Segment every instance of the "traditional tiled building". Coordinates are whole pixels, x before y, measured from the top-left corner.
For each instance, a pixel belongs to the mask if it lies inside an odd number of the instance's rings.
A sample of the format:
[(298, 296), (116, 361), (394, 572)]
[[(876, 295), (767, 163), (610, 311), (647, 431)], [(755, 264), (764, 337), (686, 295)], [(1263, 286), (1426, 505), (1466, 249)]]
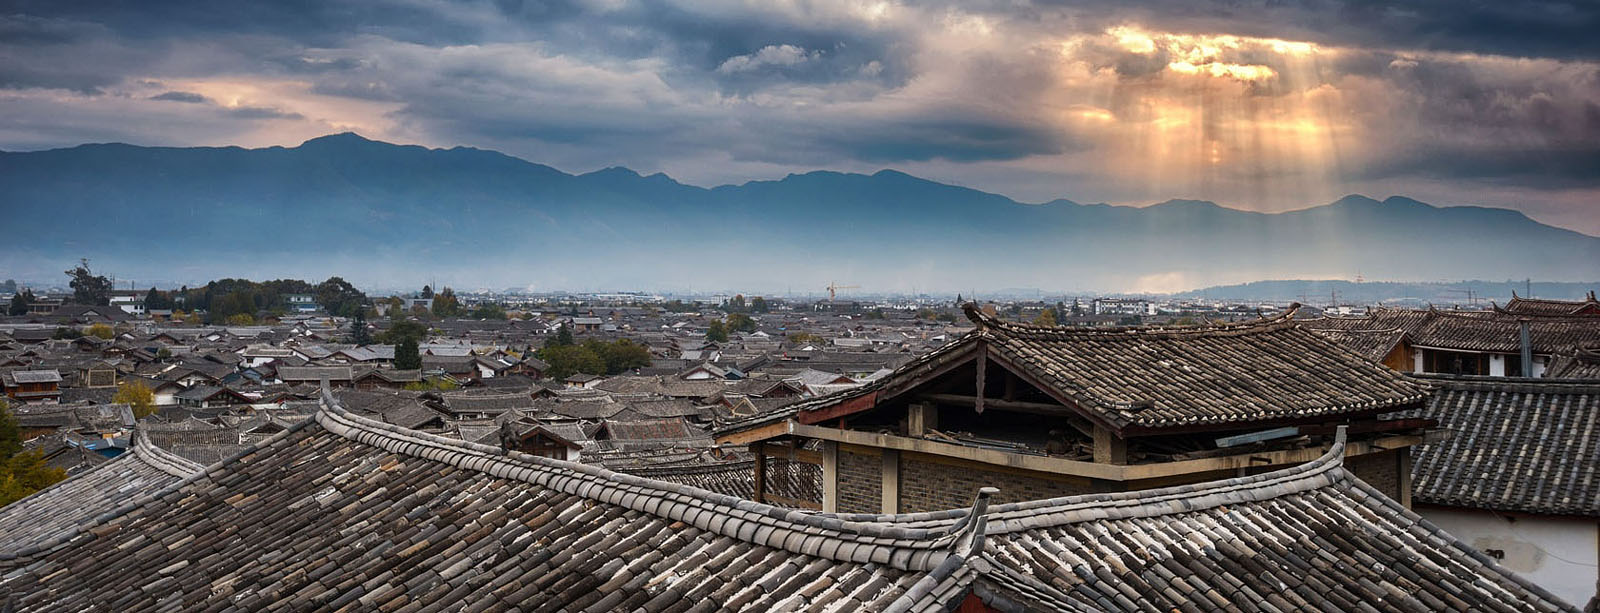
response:
[(1063, 328), (1003, 322), (968, 305), (967, 313), (978, 329), (865, 386), (724, 424), (718, 432), (720, 442), (750, 444), (759, 455), (793, 458), (797, 452), (820, 456), (824, 478), (823, 510), (843, 512), (920, 512), (953, 507), (977, 486), (999, 485), (1002, 499), (1016, 501), (1080, 494), (1129, 491), (1258, 473), (1313, 459), (1329, 448), (1336, 425), (1348, 424), (1355, 435), (1347, 449), (1351, 470), (1405, 505), (1410, 494), (1408, 447), (1424, 440), (1427, 420), (1379, 420), (1379, 414), (1422, 407), (1426, 388), (1301, 328), (1288, 314), (1246, 323), (1195, 327)]
[(1454, 436), (1417, 447), (1413, 475), (1416, 512), (1521, 575), (1575, 604), (1594, 602), (1600, 577), (1600, 380), (1571, 380), (1436, 376), (1423, 378), (1436, 388), (1429, 406), (1418, 415), (1434, 419)]
[[(1543, 376), (1554, 359), (1600, 343), (1600, 317), (1585, 303), (1549, 301), (1520, 301), (1515, 298), (1508, 308), (1485, 311), (1453, 311), (1374, 308), (1364, 316), (1306, 319), (1301, 324), (1348, 348), (1381, 363), (1406, 372), (1488, 376)], [(1395, 342), (1380, 349), (1374, 348), (1390, 337)], [(1549, 308), (1555, 302), (1559, 308)]]
[(326, 394), (321, 412), (251, 449), (25, 550), (0, 553), (0, 598), (14, 611), (183, 609), (187, 610), (568, 611), (950, 611), (1165, 611), (1170, 610), (1569, 611), (1572, 607), (1499, 567), (1349, 474), (1343, 436), (1310, 462), (1264, 473), (1147, 491), (995, 504), (993, 489), (981, 490), (971, 505), (931, 513), (828, 515), (785, 509), (692, 488), (405, 430), (347, 413)]

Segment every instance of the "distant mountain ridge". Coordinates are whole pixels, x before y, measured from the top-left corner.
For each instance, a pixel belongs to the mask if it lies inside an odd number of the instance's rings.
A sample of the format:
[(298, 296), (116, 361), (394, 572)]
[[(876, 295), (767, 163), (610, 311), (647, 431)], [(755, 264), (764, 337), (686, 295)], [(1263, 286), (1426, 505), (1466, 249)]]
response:
[(1349, 278), (1359, 272), (1372, 279), (1521, 278), (1582, 281), (1600, 278), (1600, 238), (1538, 223), (1513, 210), (1476, 207), (1437, 207), (1403, 197), (1348, 196), (1327, 205), (1275, 214), (1240, 211), (1204, 201), (1174, 200), (1144, 208), (1079, 204), (1065, 199), (1035, 204), (887, 170), (869, 175), (820, 171), (706, 189), (617, 167), (576, 175), (496, 152), (464, 147), (438, 149), (383, 143), (348, 133), (315, 138), (293, 148), (175, 148), (106, 144), (0, 155), (0, 199), (11, 227), (28, 229), (0, 246), (0, 264), (17, 276), (54, 274), (79, 257), (90, 257), (124, 278), (209, 278), (219, 276), (344, 276), (379, 283), (434, 277), (469, 284), (586, 288), (808, 288), (836, 280), (889, 291), (1039, 286), (1067, 290), (1170, 291), (1263, 278)]

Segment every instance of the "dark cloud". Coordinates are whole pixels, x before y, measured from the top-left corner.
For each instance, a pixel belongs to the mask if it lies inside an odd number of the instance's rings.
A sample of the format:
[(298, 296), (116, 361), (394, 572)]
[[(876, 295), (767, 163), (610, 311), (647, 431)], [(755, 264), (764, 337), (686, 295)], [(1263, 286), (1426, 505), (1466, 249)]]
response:
[(229, 116), (240, 119), (252, 120), (261, 119), (302, 119), (305, 117), (298, 113), (284, 111), (280, 109), (268, 107), (245, 106), (243, 107), (229, 108), (225, 111)]
[(153, 100), (160, 100), (190, 103), (205, 103), (210, 101), (205, 96), (191, 92), (173, 91), (168, 91), (149, 97)]
[[(1422, 1), (1402, 4), (1347, 0), (1123, 0), (929, 2), (872, 15), (861, 2), (721, 3), (470, 0), (439, 3), (384, 0), (258, 2), (239, 0), (153, 2), (14, 0), (0, 14), (0, 87), (12, 91), (67, 90), (104, 107), (85, 116), (105, 124), (100, 137), (70, 116), (59, 121), (59, 144), (164, 134), (227, 143), (228, 134), (300, 121), (308, 131), (350, 123), (318, 115), (331, 105), (378, 109), (362, 116), (415, 141), (500, 147), (545, 162), (580, 168), (625, 163), (644, 169), (725, 160), (766, 171), (910, 164), (987, 167), (1044, 155), (1093, 162), (1102, 152), (1172, 138), (1226, 139), (1230, 120), (1296, 121), (1279, 107), (1303, 104), (1345, 125), (1350, 180), (1411, 176), (1556, 189), (1600, 187), (1593, 143), (1600, 142), (1599, 3)], [(1298, 64), (1259, 40), (1228, 48), (1218, 62), (1273, 70), (1281, 79), (1177, 78), (1168, 66), (1184, 58), (1161, 44), (1140, 53), (1102, 33), (1124, 24), (1154, 32), (1220, 34), (1315, 42), (1338, 51)], [(1291, 164), (1258, 161), (1205, 171), (1207, 179), (1288, 180), (1304, 170)], [(1174, 118), (1163, 105), (1195, 105), (1194, 133), (1156, 125)], [(199, 85), (205, 81), (268, 83), (237, 98)], [(1218, 149), (1267, 157), (1286, 151), (1266, 142)], [(0, 146), (49, 141), (34, 127)], [(55, 125), (43, 115), (8, 118), (13, 126)], [(186, 132), (179, 113), (203, 114), (206, 126)], [(1049, 176), (1091, 175), (1091, 167), (1071, 167)], [(119, 116), (145, 121), (149, 129), (119, 124)], [(297, 106), (297, 96), (321, 97), (315, 105)], [(1321, 85), (1335, 92), (1318, 97), (1306, 93)], [(1082, 117), (1107, 122), (1099, 134)], [(194, 91), (233, 101), (227, 107)]]

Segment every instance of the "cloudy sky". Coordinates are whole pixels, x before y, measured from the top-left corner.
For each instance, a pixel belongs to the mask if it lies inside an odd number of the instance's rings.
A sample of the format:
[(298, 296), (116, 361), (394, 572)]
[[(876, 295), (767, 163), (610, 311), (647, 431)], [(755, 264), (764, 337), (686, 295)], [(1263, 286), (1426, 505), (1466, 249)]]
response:
[(294, 145), (313, 136), (348, 130), (391, 142), (488, 147), (576, 173), (618, 164), (707, 186), (815, 169), (870, 171), (888, 167), (1036, 202), (1062, 197), (1082, 202), (1146, 204), (1171, 198), (1208, 198), (1232, 207), (1274, 212), (1324, 203), (1347, 193), (1403, 194), (1439, 204), (1473, 203), (1521, 209), (1538, 220), (1600, 235), (1600, 7), (1592, 1), (1438, 0), (1398, 3), (1352, 0), (1088, 0), (1076, 2), (674, 1), (603, 0), (458, 2), (432, 0), (129, 2), (0, 1), (0, 150), (31, 150), (110, 140), (150, 145)]

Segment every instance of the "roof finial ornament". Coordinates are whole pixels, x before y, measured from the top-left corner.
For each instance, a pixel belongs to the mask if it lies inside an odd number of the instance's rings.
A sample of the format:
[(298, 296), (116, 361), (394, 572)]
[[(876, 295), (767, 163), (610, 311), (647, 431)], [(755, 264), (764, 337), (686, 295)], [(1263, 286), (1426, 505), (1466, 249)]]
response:
[(962, 556), (968, 556), (974, 553), (981, 552), (984, 546), (987, 518), (987, 510), (990, 498), (999, 493), (1000, 489), (990, 486), (980, 488), (969, 516), (969, 522), (967, 528), (970, 532), (970, 538), (959, 539), (952, 544)]
[(989, 321), (989, 317), (981, 310), (975, 301), (963, 303), (962, 308), (964, 315), (975, 324), (979, 330), (986, 330), (992, 322)]

